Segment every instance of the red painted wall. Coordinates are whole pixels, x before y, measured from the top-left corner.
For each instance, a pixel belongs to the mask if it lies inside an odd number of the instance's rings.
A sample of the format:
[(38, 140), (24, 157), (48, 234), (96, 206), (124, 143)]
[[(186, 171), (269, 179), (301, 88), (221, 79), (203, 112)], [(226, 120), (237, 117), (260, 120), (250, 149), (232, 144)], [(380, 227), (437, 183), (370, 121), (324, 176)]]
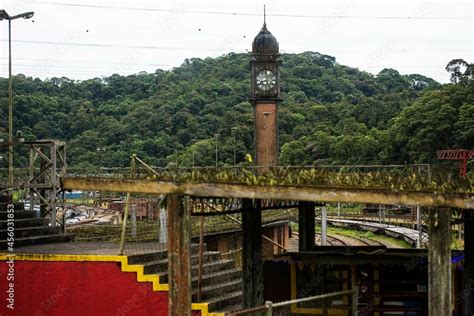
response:
[(8, 285), (8, 266), (6, 261), (0, 261), (0, 315), (49, 316), (98, 315), (102, 316), (113, 315), (121, 316), (130, 315), (168, 315), (168, 292), (152, 292), (152, 284), (148, 282), (144, 283), (136, 281), (136, 273), (121, 271), (119, 263), (109, 262), (57, 262), (35, 261), (15, 261), (14, 266), (14, 301), (14, 310), (7, 309)]

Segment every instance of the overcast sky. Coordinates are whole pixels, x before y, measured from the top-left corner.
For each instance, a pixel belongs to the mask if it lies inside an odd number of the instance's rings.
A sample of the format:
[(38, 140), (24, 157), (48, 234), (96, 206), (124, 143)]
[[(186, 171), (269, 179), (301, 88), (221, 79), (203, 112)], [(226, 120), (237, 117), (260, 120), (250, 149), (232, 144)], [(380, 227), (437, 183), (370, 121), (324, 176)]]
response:
[[(452, 58), (461, 58), (473, 63), (473, 2), (399, 0), (395, 1), (313, 1), (309, 2), (283, 1), (188, 1), (184, 2), (91, 0), (42, 0), (0, 0), (0, 9), (4, 8), (11, 15), (34, 10), (35, 16), (30, 20), (17, 19), (12, 22), (13, 53), (13, 72), (35, 77), (46, 78), (65, 76), (74, 79), (83, 79), (108, 76), (114, 73), (125, 75), (142, 71), (153, 72), (158, 68), (169, 69), (180, 65), (185, 58), (217, 56), (231, 52), (245, 52), (251, 49), (251, 42), (263, 24), (263, 3), (267, 8), (267, 27), (279, 40), (281, 52), (295, 53), (313, 51), (334, 56), (338, 63), (358, 68), (375, 74), (384, 68), (395, 68), (404, 74), (419, 73), (433, 78), (440, 82), (449, 82), (449, 76), (443, 68)], [(0, 20), (1, 38), (0, 76), (8, 77), (8, 23)]]

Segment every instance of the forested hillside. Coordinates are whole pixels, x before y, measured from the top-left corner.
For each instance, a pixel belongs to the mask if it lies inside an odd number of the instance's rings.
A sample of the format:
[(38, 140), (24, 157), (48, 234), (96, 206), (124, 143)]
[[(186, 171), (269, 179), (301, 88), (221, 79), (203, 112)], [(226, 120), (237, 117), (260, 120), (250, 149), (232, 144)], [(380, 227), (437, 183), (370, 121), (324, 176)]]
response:
[[(128, 165), (130, 154), (136, 153), (151, 165), (165, 166), (176, 161), (183, 166), (190, 166), (194, 151), (196, 166), (213, 165), (215, 157), (215, 133), (219, 134), (219, 152), (221, 164), (232, 164), (234, 143), (231, 127), (236, 127), (237, 162), (243, 162), (246, 153), (252, 153), (253, 120), (252, 107), (248, 100), (250, 85), (249, 55), (231, 53), (218, 58), (190, 59), (170, 71), (159, 70), (151, 74), (144, 73), (128, 76), (113, 75), (109, 77), (78, 81), (61, 78), (42, 80), (19, 75), (14, 77), (14, 131), (21, 130), (27, 140), (53, 138), (65, 140), (68, 144), (68, 159), (71, 166), (84, 167), (99, 165), (117, 167)], [(465, 78), (454, 84), (441, 85), (429, 78), (419, 75), (400, 75), (395, 69), (385, 69), (375, 76), (337, 63), (333, 57), (311, 52), (298, 54), (283, 54), (282, 89), (284, 99), (279, 108), (280, 144), (280, 161), (281, 165), (314, 164), (390, 164), (434, 161), (436, 149), (455, 148), (472, 148), (474, 144), (474, 84), (472, 79)], [(7, 112), (7, 79), (0, 78), (0, 125), (2, 137), (6, 140)]]

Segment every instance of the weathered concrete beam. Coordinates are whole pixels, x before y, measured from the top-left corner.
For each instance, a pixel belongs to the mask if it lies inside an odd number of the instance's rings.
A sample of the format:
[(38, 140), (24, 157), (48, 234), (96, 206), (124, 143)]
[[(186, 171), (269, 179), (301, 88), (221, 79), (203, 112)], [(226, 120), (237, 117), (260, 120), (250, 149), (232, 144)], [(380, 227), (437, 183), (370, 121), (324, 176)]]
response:
[(451, 221), (452, 213), (450, 209), (438, 209), (440, 208), (429, 211), (429, 225), (428, 272), (428, 303), (430, 316), (451, 315), (452, 294), (451, 261)]
[(73, 177), (75, 178), (66, 177), (61, 179), (61, 185), (64, 190), (87, 190), (113, 192), (147, 193), (152, 194), (180, 194), (179, 186), (172, 182), (164, 182), (147, 180), (131, 179), (96, 178)]
[(197, 183), (188, 183), (179, 185), (172, 182), (163, 182), (148, 180), (89, 178), (73, 178), (67, 177), (62, 179), (62, 187), (66, 190), (80, 189), (85, 190), (93, 190), (113, 192), (129, 192), (157, 194), (180, 194), (205, 197), (226, 197), (260, 199), (295, 200), (304, 201), (327, 202), (360, 203), (416, 205), (427, 207), (445, 207), (465, 209), (474, 209), (474, 193), (465, 194), (455, 193), (415, 192), (416, 191), (399, 192), (386, 189), (369, 189), (302, 186), (261, 186), (237, 184)]

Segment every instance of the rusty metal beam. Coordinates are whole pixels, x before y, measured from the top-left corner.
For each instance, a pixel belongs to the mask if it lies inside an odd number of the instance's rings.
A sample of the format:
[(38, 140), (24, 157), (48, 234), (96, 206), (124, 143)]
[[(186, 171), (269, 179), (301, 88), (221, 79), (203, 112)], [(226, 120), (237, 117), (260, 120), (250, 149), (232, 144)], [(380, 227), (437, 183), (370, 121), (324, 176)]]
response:
[(168, 219), (168, 224), (169, 228), (168, 233), (168, 264), (169, 286), (169, 310), (168, 315), (173, 316), (182, 316), (191, 315), (191, 250), (190, 245), (191, 235), (190, 208), (189, 197), (185, 197), (173, 194), (167, 197)]
[(452, 294), (451, 269), (451, 225), (450, 221), (452, 214), (451, 209), (443, 209), (437, 208), (429, 212), (429, 237), (428, 260), (428, 296), (429, 316), (447, 315), (451, 315)]
[(399, 192), (386, 189), (366, 189), (299, 186), (261, 186), (237, 184), (197, 183), (188, 183), (180, 185), (173, 182), (164, 182), (148, 180), (95, 178), (83, 178), (65, 177), (61, 179), (63, 189), (70, 190), (76, 189), (115, 192), (125, 192), (159, 194), (181, 194), (205, 197), (226, 197), (308, 201), (358, 203), (416, 205), (427, 207), (445, 207), (465, 209), (474, 209), (474, 192), (468, 194), (454, 193), (438, 193), (426, 191), (416, 191)]

